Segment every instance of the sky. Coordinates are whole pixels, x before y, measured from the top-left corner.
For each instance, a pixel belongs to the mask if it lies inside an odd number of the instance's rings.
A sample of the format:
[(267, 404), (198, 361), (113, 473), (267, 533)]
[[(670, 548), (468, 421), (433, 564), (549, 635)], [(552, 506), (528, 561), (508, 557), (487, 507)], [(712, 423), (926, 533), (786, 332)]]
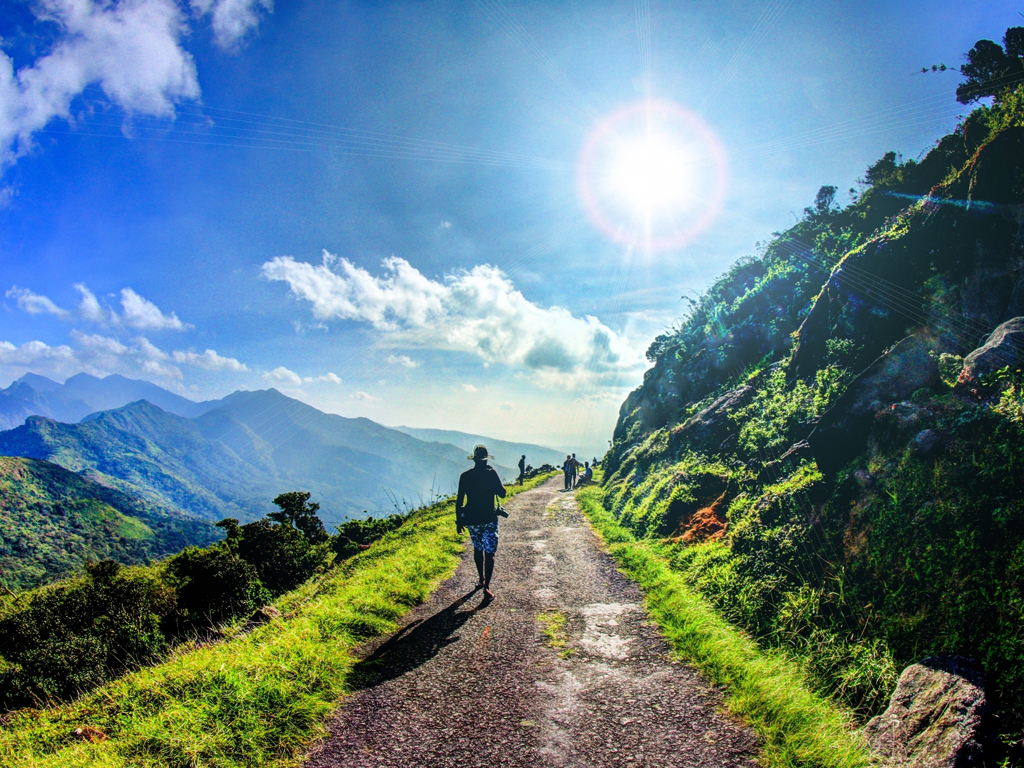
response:
[(805, 2), (799, 0), (563, 3), (486, 0), (359, 3), (333, 0), (0, 0), (0, 387), (31, 371), (61, 380), (81, 371), (144, 378), (197, 400), (271, 386), (326, 411), (397, 425), (453, 429), (597, 454), (606, 449), (621, 402), (643, 379), (646, 349), (727, 266), (794, 222), (822, 184), (847, 190), (889, 149), (918, 159), (969, 110), (955, 102), (956, 72), (920, 74), (930, 64), (958, 65), (971, 45), (1024, 21), (1009, 1)]

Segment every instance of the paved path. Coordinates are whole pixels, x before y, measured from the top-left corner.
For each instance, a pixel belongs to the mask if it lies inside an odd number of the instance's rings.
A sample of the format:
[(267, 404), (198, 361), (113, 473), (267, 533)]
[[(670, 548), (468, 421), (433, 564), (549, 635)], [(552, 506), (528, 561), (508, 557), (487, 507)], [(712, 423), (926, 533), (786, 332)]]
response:
[[(363, 687), (348, 698), (329, 726), (330, 736), (311, 754), (308, 765), (318, 768), (521, 766), (528, 768), (548, 766), (709, 766), (754, 766), (755, 736), (720, 713), (720, 695), (687, 666), (674, 662), (643, 611), (641, 591), (615, 569), (578, 511), (573, 494), (561, 491), (561, 477), (514, 498), (507, 506), (511, 518), (500, 522), (500, 540), (492, 589), (497, 600), (483, 605), (479, 592), (470, 593), (477, 579), (470, 549), (454, 577), (443, 584), (429, 601), (411, 612), (403, 629), (371, 651), (358, 670)], [(556, 613), (565, 616), (566, 648), (552, 648), (537, 615)]]

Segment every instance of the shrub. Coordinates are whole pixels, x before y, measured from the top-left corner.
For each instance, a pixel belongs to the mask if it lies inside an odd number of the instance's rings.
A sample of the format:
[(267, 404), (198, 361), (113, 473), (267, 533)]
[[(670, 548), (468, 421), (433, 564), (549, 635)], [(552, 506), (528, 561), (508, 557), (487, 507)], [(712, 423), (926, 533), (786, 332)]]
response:
[(244, 560), (228, 545), (222, 543), (203, 549), (189, 547), (168, 561), (167, 572), (177, 591), (178, 614), (176, 618), (177, 630), (215, 624), (251, 613), (270, 600), (269, 592), (262, 585), (252, 564)]
[(6, 664), (0, 664), (0, 705), (5, 709), (28, 705), (40, 700), (68, 698), (107, 680), (128, 669), (155, 661), (168, 645), (160, 624), (175, 608), (175, 593), (148, 568), (124, 568), (112, 560), (88, 565), (86, 577), (68, 581), (31, 593), (0, 617), (0, 643)]

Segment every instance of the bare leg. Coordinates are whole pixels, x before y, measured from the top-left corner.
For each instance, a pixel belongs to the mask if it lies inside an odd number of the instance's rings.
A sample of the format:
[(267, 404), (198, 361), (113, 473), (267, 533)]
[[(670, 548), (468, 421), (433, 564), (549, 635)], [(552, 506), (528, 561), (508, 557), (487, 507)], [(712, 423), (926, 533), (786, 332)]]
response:
[(489, 589), (490, 582), (492, 577), (494, 566), (494, 554), (487, 553), (484, 558), (485, 568), (483, 580), (484, 592), (485, 596), (492, 599), (494, 596)]
[(484, 552), (478, 549), (474, 549), (474, 560), (478, 574), (478, 579), (477, 588), (479, 589), (485, 585), (484, 574)]

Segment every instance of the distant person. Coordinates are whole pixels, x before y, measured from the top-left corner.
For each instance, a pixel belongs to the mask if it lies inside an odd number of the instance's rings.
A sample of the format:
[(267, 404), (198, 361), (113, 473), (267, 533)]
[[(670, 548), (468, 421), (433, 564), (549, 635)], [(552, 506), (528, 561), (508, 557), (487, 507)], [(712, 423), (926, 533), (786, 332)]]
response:
[(598, 466), (598, 458), (594, 457), (591, 462), (591, 467), (593, 468)]
[(492, 600), (494, 596), (489, 588), (494, 568), (494, 558), (498, 542), (498, 518), (495, 506), (495, 496), (506, 497), (506, 491), (496, 471), (486, 463), (488, 459), (492, 459), (484, 445), (476, 445), (472, 456), (466, 457), (474, 461), (474, 467), (460, 475), (455, 508), (457, 531), (461, 534), (464, 527), (468, 527), (474, 550), (474, 560), (478, 574), (476, 589), (483, 589), (485, 597)]
[(571, 466), (570, 471), (571, 475), (570, 480), (570, 488), (575, 487), (579, 474), (579, 470), (582, 465), (577, 461), (575, 452), (571, 456)]
[(576, 484), (577, 488), (591, 483), (593, 478), (593, 470), (589, 462), (584, 462), (584, 472)]
[(518, 463), (519, 471), (518, 484), (522, 485), (525, 477), (526, 467), (526, 457), (524, 453)]
[(564, 481), (564, 490), (571, 490), (571, 466), (572, 457), (568, 454), (563, 465)]

